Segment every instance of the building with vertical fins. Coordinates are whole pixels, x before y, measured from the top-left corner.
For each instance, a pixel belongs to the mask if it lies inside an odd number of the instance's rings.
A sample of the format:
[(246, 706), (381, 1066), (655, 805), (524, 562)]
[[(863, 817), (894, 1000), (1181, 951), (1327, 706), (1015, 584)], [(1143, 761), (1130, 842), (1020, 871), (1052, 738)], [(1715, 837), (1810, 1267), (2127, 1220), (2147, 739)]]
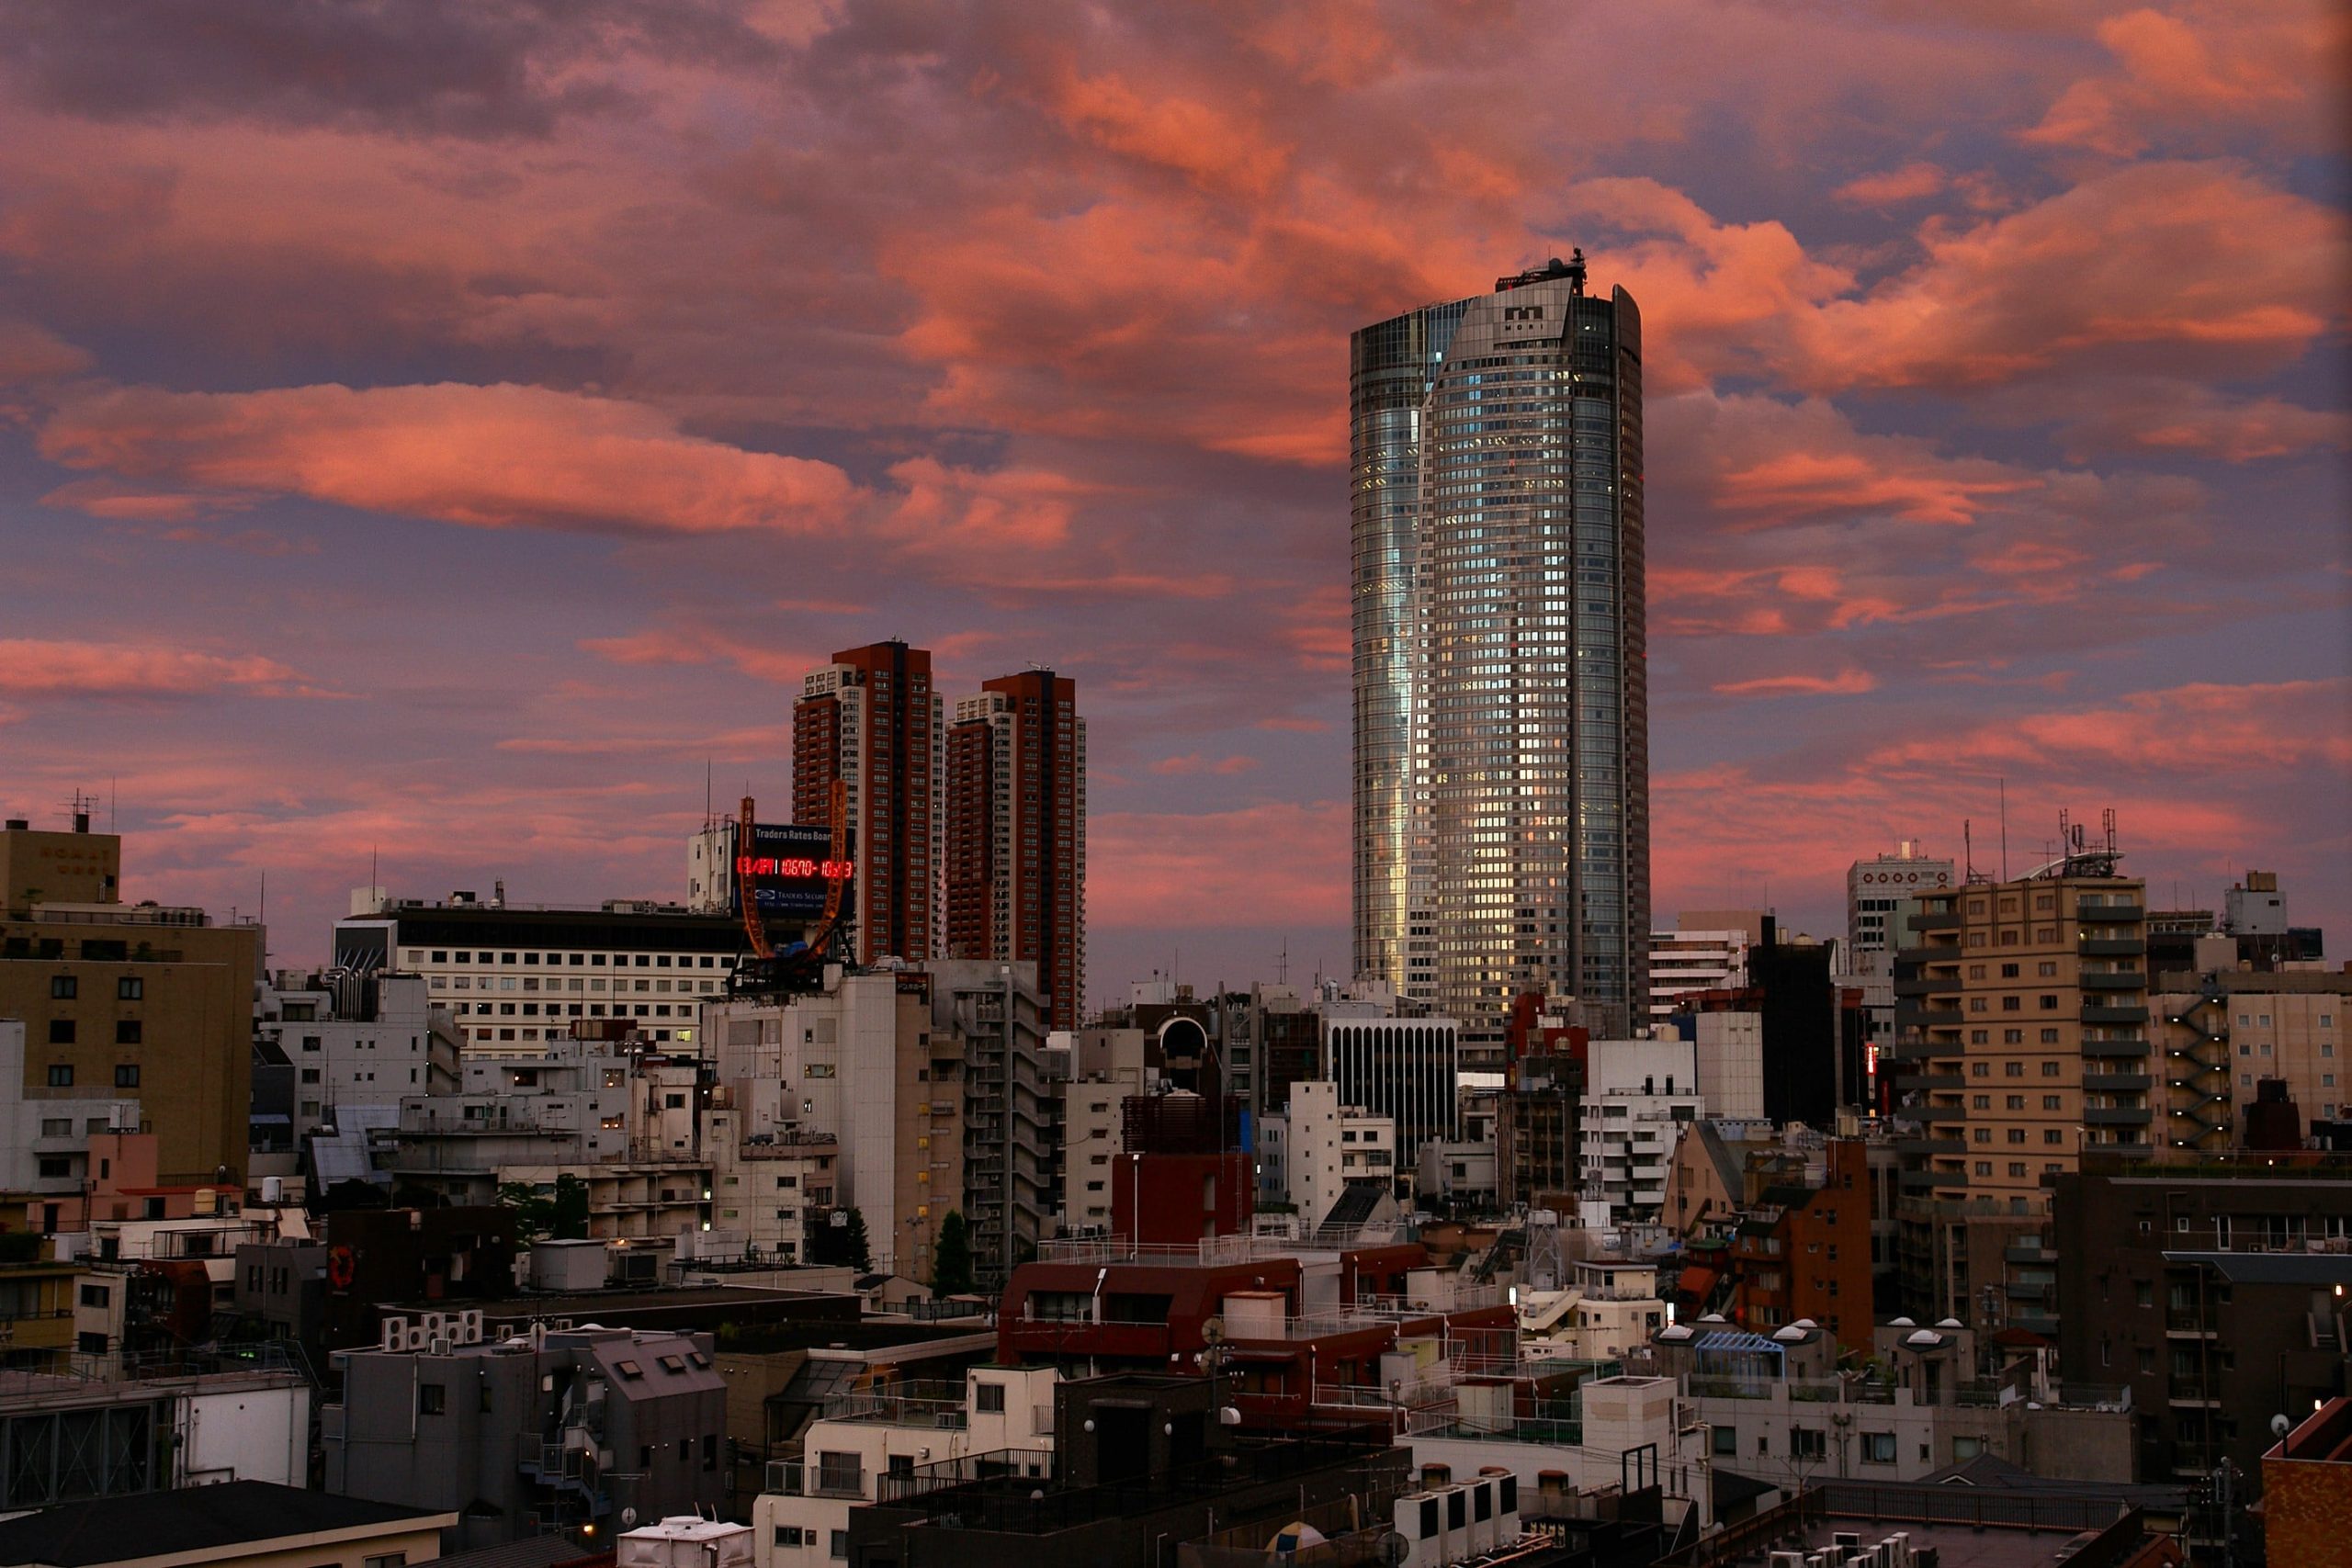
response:
[(1593, 297), (1580, 254), (1497, 281), (1493, 294), (1423, 307), (1358, 331), (1351, 341), (1354, 742), (1354, 956), (1357, 972), (1462, 1022), (1465, 1066), (1500, 1053), (1511, 998), (1531, 988), (1576, 1000), (1595, 1033), (1623, 1034), (1646, 1013), (1649, 904), (1640, 315), (1625, 289)]
[(1076, 712), (1075, 682), (1042, 669), (985, 682), (978, 695), (956, 700), (945, 746), (945, 945), (949, 958), (1035, 963), (1048, 1030), (1076, 1028), (1083, 994), (1085, 894), (1086, 730)]
[(838, 652), (831, 662), (808, 673), (794, 709), (793, 820), (799, 825), (831, 826), (832, 785), (845, 784), (847, 818), (856, 865), (854, 943), (861, 963), (890, 955), (917, 963), (938, 954), (936, 919), (944, 819), (942, 808), (944, 708), (933, 684), (930, 653), (894, 639)]

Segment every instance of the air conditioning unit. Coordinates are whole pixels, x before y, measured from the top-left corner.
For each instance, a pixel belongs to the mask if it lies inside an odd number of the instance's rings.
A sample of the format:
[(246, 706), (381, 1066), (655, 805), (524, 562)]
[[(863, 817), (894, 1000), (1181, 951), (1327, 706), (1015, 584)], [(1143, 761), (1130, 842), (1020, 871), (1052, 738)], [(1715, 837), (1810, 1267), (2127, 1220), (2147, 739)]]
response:
[(448, 1337), (435, 1337), (429, 1342), (429, 1353), (437, 1357), (447, 1357), (452, 1355), (454, 1350), (454, 1342)]

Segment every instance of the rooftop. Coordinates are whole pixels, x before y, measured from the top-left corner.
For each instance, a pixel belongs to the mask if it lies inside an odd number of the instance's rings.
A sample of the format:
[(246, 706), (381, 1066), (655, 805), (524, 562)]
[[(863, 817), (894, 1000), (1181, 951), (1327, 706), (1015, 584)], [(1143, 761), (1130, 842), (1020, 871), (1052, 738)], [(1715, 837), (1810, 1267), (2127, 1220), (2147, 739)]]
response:
[(253, 1481), (237, 1482), (65, 1505), (0, 1521), (0, 1561), (81, 1568), (154, 1556), (164, 1543), (180, 1553), (377, 1527), (434, 1529), (455, 1525), (456, 1516)]

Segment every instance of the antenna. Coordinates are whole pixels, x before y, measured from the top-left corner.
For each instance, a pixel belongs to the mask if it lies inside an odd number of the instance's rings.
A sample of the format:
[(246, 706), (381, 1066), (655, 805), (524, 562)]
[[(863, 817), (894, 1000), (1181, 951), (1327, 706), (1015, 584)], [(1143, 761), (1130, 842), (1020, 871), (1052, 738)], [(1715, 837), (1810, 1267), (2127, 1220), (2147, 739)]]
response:
[(2008, 868), (2007, 859), (2007, 845), (2006, 825), (2006, 781), (2004, 776), (1998, 779), (2000, 819), (2000, 874), (2002, 882), (2008, 880)]

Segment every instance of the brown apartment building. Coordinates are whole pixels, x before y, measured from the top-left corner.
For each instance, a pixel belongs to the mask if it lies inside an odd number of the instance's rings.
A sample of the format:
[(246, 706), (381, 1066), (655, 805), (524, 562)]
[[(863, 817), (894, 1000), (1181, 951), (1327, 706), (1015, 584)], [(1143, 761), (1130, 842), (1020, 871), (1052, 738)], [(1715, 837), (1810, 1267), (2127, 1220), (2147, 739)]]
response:
[(158, 1134), (158, 1179), (164, 1185), (209, 1183), (222, 1168), (242, 1182), (248, 1142), (255, 977), (264, 944), (258, 925), (215, 926), (201, 909), (120, 902), (120, 838), (89, 831), (87, 816), (76, 815), (72, 831), (36, 831), (23, 819), (9, 819), (0, 835), (0, 1016), (23, 1020), (26, 1031), (24, 1095), (30, 1100), (138, 1098), (144, 1126)]
[(808, 673), (794, 709), (794, 822), (806, 826), (831, 826), (833, 785), (843, 784), (856, 872), (854, 942), (862, 963), (890, 955), (916, 963), (936, 955), (937, 879), (940, 868), (943, 707), (933, 686), (930, 653), (897, 640), (836, 652), (832, 662)]
[[(1900, 1245), (1905, 1256), (1907, 1306), (1917, 1314), (1959, 1314), (1984, 1327), (2007, 1325), (2052, 1329), (2037, 1243), (2050, 1211), (2043, 1178), (2075, 1170), (2085, 1149), (2143, 1154), (2153, 1143), (2143, 884), (2117, 874), (2112, 851), (2072, 853), (2024, 879), (1922, 893), (1909, 947), (1897, 954), (1898, 1112), (1924, 1122), (1924, 1168), (1905, 1173)], [(1988, 1258), (2004, 1261), (1991, 1277), (1984, 1271)]]
[(1076, 714), (1074, 682), (1043, 669), (985, 682), (979, 695), (957, 700), (947, 740), (945, 936), (948, 957), (1035, 963), (1049, 1030), (1074, 1028), (1080, 1020), (1085, 956), (1086, 725)]

